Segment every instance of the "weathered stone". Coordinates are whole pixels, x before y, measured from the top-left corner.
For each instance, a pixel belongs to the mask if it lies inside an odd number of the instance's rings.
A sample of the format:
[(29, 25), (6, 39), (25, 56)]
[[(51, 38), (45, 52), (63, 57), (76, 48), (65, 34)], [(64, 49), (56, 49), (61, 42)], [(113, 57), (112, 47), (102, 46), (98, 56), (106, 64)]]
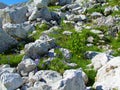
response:
[(22, 85), (23, 83), (23, 81), (19, 74), (15, 73), (11, 73), (5, 72), (7, 73), (2, 73), (4, 74), (0, 75), (0, 90), (12, 90), (16, 89)]
[(112, 56), (108, 55), (105, 53), (101, 53), (99, 54), (98, 54), (94, 57), (92, 59), (92, 65), (93, 65), (95, 70), (97, 70), (101, 68), (103, 66), (110, 60), (113, 58)]
[(30, 43), (25, 45), (25, 49), (23, 50), (25, 50), (25, 54), (30, 57), (34, 59), (38, 58), (36, 57), (40, 57), (40, 56), (45, 54), (49, 52), (47, 51), (55, 46), (55, 44), (54, 39), (49, 38), (47, 35), (44, 35), (40, 37), (41, 38), (35, 41), (36, 42)]
[(94, 86), (96, 89), (97, 90), (115, 90), (113, 89), (119, 90), (120, 88), (120, 84), (119, 86), (120, 82), (120, 77), (119, 79), (120, 75), (119, 72), (120, 74), (120, 57), (116, 57), (112, 59), (106, 64), (101, 68), (98, 70), (98, 71), (94, 85)]
[[(33, 59), (28, 58), (23, 60), (18, 64), (17, 69), (17, 70), (22, 76), (22, 71), (25, 75), (25, 72), (27, 74), (32, 71), (36, 68), (36, 64), (35, 61), (31, 60)], [(24, 76), (24, 75), (23, 74), (23, 76)]]
[(50, 70), (40, 70), (42, 71), (38, 71), (31, 79), (36, 80), (34, 81), (39, 81), (40, 80), (46, 83), (55, 83), (57, 81), (62, 79), (62, 77), (58, 72)]
[(10, 22), (8, 23), (12, 23), (16, 24), (25, 22), (27, 19), (26, 15), (27, 11), (27, 7), (20, 7), (16, 8), (15, 9), (13, 8), (6, 8), (0, 11), (2, 14), (0, 16), (1, 17), (3, 18), (3, 24), (7, 23)]
[(52, 85), (52, 89), (55, 90), (85, 90), (85, 85), (84, 81), (82, 77), (82, 73), (81, 69), (76, 70), (72, 69), (70, 70), (66, 70), (63, 75), (63, 79), (58, 82), (56, 82), (56, 83)]
[(28, 19), (28, 20), (32, 21), (38, 19), (36, 18), (41, 18), (49, 21), (50, 20), (52, 19), (51, 14), (47, 8), (41, 8), (40, 10), (36, 9), (34, 10)]
[(0, 53), (1, 53), (6, 50), (13, 45), (17, 44), (17, 41), (13, 38), (11, 37), (7, 34), (1, 29), (0, 30)]
[(21, 24), (15, 24), (7, 23), (3, 25), (3, 30), (7, 33), (12, 37), (16, 39), (23, 39), (27, 38), (27, 32), (26, 32)]
[(106, 9), (105, 7), (104, 14), (105, 15), (110, 15), (112, 12), (112, 7), (107, 7)]
[(70, 59), (71, 58), (71, 54), (69, 50), (64, 48), (60, 48), (60, 50), (62, 53), (65, 59)]

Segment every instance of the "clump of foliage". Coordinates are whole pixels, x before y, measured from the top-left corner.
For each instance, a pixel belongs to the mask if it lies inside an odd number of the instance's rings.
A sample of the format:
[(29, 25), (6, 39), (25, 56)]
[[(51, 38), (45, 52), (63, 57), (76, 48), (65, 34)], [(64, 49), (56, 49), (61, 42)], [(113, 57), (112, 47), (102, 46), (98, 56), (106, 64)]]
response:
[(3, 54), (0, 54), (0, 64), (8, 64), (12, 67), (16, 67), (18, 64), (18, 62), (19, 64), (22, 59), (23, 55), (16, 54), (18, 55), (14, 54), (7, 55)]

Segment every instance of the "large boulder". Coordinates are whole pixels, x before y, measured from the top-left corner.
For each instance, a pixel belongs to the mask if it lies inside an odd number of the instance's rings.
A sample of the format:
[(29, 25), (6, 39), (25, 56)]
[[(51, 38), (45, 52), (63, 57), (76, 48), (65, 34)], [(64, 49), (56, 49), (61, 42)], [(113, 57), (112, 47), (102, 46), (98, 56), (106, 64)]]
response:
[(31, 21), (38, 19), (36, 18), (41, 18), (47, 20), (51, 20), (52, 19), (51, 14), (48, 9), (49, 8), (41, 8), (39, 11), (36, 7), (30, 16), (29, 16), (28, 20)]
[(25, 50), (24, 48), (25, 52), (25, 53), (27, 56), (32, 58), (35, 59), (41, 56), (42, 55), (46, 54), (47, 52), (48, 54), (49, 49), (53, 48), (55, 45), (54, 39), (53, 38), (49, 38), (47, 35), (43, 35), (39, 38), (41, 39), (36, 40), (35, 42), (31, 43), (25, 45)]
[(3, 28), (4, 31), (12, 37), (16, 39), (26, 39), (30, 33), (33, 33), (31, 32), (35, 30), (35, 29), (33, 25), (27, 23), (15, 24), (8, 23), (4, 24), (2, 28)]
[(98, 54), (94, 57), (92, 59), (92, 64), (95, 70), (97, 70), (101, 68), (103, 66), (110, 60), (113, 58), (111, 55), (107, 55), (106, 53), (100, 53)]
[(81, 69), (75, 70), (76, 69), (72, 69), (70, 70), (66, 70), (63, 75), (63, 79), (59, 81), (52, 85), (52, 89), (55, 90), (85, 90), (85, 85), (82, 75), (82, 70)]
[(0, 10), (1, 15), (0, 13), (0, 17), (3, 18), (3, 24), (8, 23), (8, 22), (16, 24), (25, 22), (27, 19), (26, 15), (27, 11), (28, 8), (26, 6), (24, 7), (11, 8), (7, 8)]
[(0, 3), (0, 9), (3, 9), (7, 7), (7, 5), (1, 2)]
[(28, 58), (23, 60), (18, 64), (17, 69), (20, 74), (24, 76), (24, 74), (27, 74), (28, 76), (28, 73), (34, 70), (35, 70), (36, 66), (35, 60), (34, 62), (31, 58)]
[(0, 53), (1, 53), (6, 50), (13, 45), (17, 44), (17, 41), (15, 39), (11, 37), (1, 29), (0, 30)]
[(108, 63), (98, 70), (98, 71), (94, 85), (94, 86), (96, 89), (97, 90), (120, 90), (120, 57), (116, 57), (112, 59), (108, 62)]
[(15, 24), (7, 23), (3, 25), (3, 30), (11, 36), (11, 37), (19, 39), (23, 39), (27, 38), (27, 33), (24, 29), (21, 24)]
[(43, 8), (48, 6), (49, 2), (49, 0), (34, 0), (34, 3), (37, 8)]
[(14, 90), (21, 86), (23, 83), (23, 81), (20, 75), (16, 73), (12, 73), (4, 72), (4, 73), (0, 75), (0, 90)]

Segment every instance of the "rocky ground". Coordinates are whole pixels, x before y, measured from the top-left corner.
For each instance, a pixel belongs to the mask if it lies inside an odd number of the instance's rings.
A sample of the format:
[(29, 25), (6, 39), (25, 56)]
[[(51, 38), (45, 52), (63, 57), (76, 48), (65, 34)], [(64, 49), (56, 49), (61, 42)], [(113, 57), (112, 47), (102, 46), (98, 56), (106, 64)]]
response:
[(0, 65), (0, 90), (120, 90), (120, 53), (120, 17), (120, 0), (30, 0), (29, 2), (17, 4), (10, 6), (0, 3)]

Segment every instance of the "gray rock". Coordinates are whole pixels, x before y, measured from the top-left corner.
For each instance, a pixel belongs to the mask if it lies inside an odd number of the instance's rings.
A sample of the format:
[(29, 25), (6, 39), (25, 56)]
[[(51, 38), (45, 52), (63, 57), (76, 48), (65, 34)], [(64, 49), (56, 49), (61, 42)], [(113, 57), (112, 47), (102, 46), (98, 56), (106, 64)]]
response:
[(55, 12), (51, 12), (51, 14), (52, 20), (56, 21), (59, 26), (61, 20), (60, 16), (56, 13)]
[(15, 24), (7, 23), (3, 25), (3, 30), (7, 33), (12, 37), (16, 39), (23, 39), (27, 38), (27, 33), (24, 29), (22, 24)]
[(110, 15), (112, 12), (112, 7), (107, 7), (106, 9), (105, 7), (104, 14), (105, 15)]
[(73, 3), (73, 0), (59, 0), (59, 5), (64, 5)]
[(66, 35), (71, 35), (73, 33), (69, 31), (64, 31), (63, 34)]
[(104, 25), (109, 26), (113, 26), (115, 23), (115, 21), (113, 17), (109, 15), (108, 17), (101, 17), (96, 19), (95, 22), (96, 22), (98, 26), (101, 26), (103, 25), (106, 26)]
[(13, 73), (17, 70), (15, 68), (11, 68), (10, 65), (6, 64), (7, 65), (1, 65), (0, 68), (0, 75), (5, 72)]
[(34, 3), (37, 8), (43, 8), (48, 6), (49, 2), (49, 0), (34, 0)]
[(23, 81), (19, 74), (15, 73), (6, 73), (8, 72), (4, 73), (0, 76), (0, 90), (12, 90), (16, 89), (22, 85), (23, 83)]
[(60, 48), (59, 50), (61, 51), (65, 59), (70, 59), (71, 58), (71, 54), (69, 50), (64, 48)]
[[(32, 59), (28, 58), (23, 60), (18, 64), (17, 69), (17, 71), (22, 75), (21, 71), (22, 72), (25, 74), (26, 73), (27, 74), (32, 71), (35, 70), (36, 66), (35, 60), (34, 62)], [(24, 75), (23, 74), (23, 76), (24, 76)]]
[(98, 12), (93, 12), (91, 15), (91, 17), (95, 19), (103, 16), (102, 15), (102, 14)]
[(51, 20), (52, 18), (51, 14), (47, 8), (41, 8), (40, 10), (36, 9), (34, 10), (28, 19), (28, 20), (32, 21), (38, 19), (36, 18), (41, 18), (47, 20)]
[(1, 29), (0, 30), (0, 53), (1, 53), (6, 50), (13, 45), (17, 44), (17, 41), (13, 38), (11, 37), (7, 34)]
[(66, 70), (63, 75), (63, 79), (59, 81), (52, 85), (52, 89), (55, 90), (85, 90), (85, 85), (84, 81), (82, 77), (82, 73), (81, 69), (76, 70), (72, 69), (70, 70)]
[(25, 22), (27, 19), (26, 15), (27, 11), (28, 8), (26, 6), (24, 7), (10, 8), (6, 8), (2, 10), (0, 10), (0, 12), (3, 14), (1, 15), (0, 16), (1, 17), (3, 18), (3, 24), (8, 23), (8, 22), (16, 24)]
[(55, 46), (55, 44), (54, 39), (49, 38), (47, 35), (44, 35), (40, 37), (41, 38), (32, 43), (26, 44), (24, 50), (25, 50), (25, 54), (30, 57), (34, 59), (38, 58), (36, 57), (40, 57), (40, 56), (45, 54), (49, 52), (47, 51)]
[(90, 35), (87, 39), (87, 42), (92, 43), (94, 42), (94, 38), (91, 36)]

